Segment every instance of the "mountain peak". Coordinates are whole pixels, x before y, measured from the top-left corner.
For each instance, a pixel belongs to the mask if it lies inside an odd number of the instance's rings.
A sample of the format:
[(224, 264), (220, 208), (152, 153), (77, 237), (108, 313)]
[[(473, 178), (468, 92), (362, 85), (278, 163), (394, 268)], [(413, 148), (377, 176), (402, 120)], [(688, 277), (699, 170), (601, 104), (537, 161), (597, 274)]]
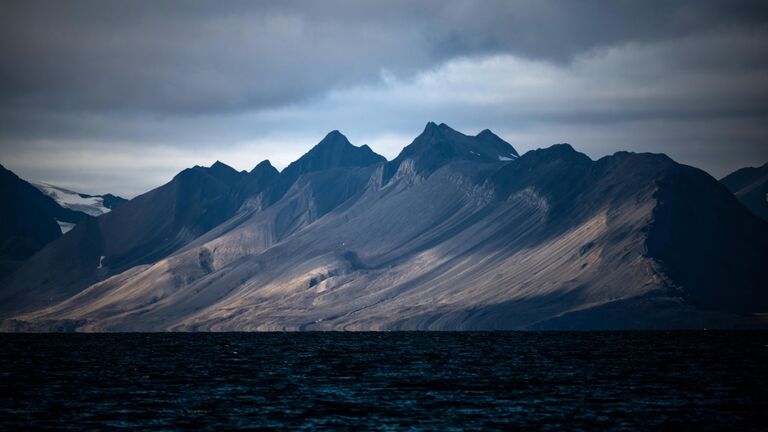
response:
[(495, 153), (496, 153), (499, 160), (507, 160), (520, 156), (516, 149), (497, 135), (488, 129), (485, 129), (475, 136), (476, 138), (481, 141), (483, 146), (487, 147)]
[(237, 170), (230, 166), (218, 160), (217, 159), (207, 170), (209, 173), (217, 177), (226, 176), (231, 176), (239, 174)]
[[(549, 147), (561, 151), (572, 152), (576, 152), (576, 151), (572, 146), (571, 144), (567, 143), (558, 143), (553, 145)], [(630, 153), (628, 152), (623, 152), (626, 153)], [(620, 153), (622, 152), (617, 152)]]
[(484, 129), (476, 135), (477, 138), (486, 139), (490, 139), (501, 140), (501, 138), (489, 129)]
[(428, 122), (424, 130), (410, 145), (403, 149), (396, 159), (389, 163), (386, 172), (386, 180), (396, 172), (402, 162), (407, 159), (414, 159), (418, 171), (430, 172), (453, 160), (466, 160), (485, 163), (507, 161), (519, 156), (516, 150), (509, 144), (488, 130), (482, 132), (476, 136), (468, 136), (452, 128), (444, 123), (438, 125), (433, 122)]
[(439, 125), (434, 122), (430, 121), (426, 125), (421, 135), (419, 136), (430, 136), (448, 134), (457, 134), (464, 135), (444, 123), (440, 123)]
[(251, 173), (254, 173), (263, 171), (267, 170), (268, 171), (273, 171), (271, 170), (277, 171), (268, 159), (265, 159), (256, 165), (251, 171)]
[(343, 145), (347, 145), (352, 146), (347, 137), (337, 130), (333, 130), (326, 134), (326, 136), (314, 147), (316, 148), (320, 146), (333, 145), (339, 146)]
[(252, 177), (257, 177), (269, 179), (275, 178), (279, 175), (279, 171), (273, 166), (269, 160), (264, 160), (258, 164), (250, 171), (249, 175)]
[(206, 176), (212, 177), (229, 184), (237, 181), (243, 173), (239, 172), (228, 165), (217, 160), (209, 167), (207, 167), (196, 165), (191, 168), (184, 169), (175, 176), (174, 180), (178, 179), (180, 180), (187, 181), (194, 178), (200, 178)]
[(216, 160), (211, 166), (210, 168), (213, 169), (232, 169), (229, 165), (225, 164), (222, 162), (218, 160)]
[(228, 176), (237, 175), (239, 172), (232, 167), (218, 160), (208, 168), (209, 172), (215, 176), (219, 177), (222, 176)]
[(375, 153), (366, 145), (357, 147), (350, 143), (346, 136), (335, 129), (326, 135), (323, 139), (308, 152), (287, 167), (282, 173), (291, 182), (304, 173), (340, 167), (366, 166), (387, 161), (384, 157)]

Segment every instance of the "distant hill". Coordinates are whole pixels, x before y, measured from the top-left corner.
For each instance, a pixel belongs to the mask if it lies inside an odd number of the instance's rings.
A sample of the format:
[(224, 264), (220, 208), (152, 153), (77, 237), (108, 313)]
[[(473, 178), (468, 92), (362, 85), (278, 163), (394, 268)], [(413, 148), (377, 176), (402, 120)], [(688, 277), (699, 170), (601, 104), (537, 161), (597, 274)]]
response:
[(739, 169), (720, 180), (729, 190), (735, 194), (739, 201), (752, 211), (756, 215), (760, 217), (764, 220), (768, 221), (768, 162), (760, 167), (750, 167)]

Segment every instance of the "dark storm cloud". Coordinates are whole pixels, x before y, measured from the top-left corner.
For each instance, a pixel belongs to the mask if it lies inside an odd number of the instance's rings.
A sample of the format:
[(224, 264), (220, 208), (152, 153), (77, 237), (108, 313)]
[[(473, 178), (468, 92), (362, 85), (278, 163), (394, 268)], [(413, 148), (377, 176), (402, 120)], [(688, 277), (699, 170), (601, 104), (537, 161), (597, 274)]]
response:
[(579, 54), (596, 47), (651, 40), (738, 27), (747, 30), (766, 26), (766, 2), (616, 2), (612, 1), (518, 2), (501, 1), (363, 2), (199, 2), (23, 1), (3, 3), (0, 20), (0, 103), (4, 109), (29, 110), (137, 111), (173, 115), (265, 108), (300, 101), (322, 94), (329, 89), (377, 79), (383, 69), (398, 73), (414, 72), (454, 57), (494, 53), (506, 53), (556, 62), (567, 62)]
[(746, 164), (762, 164), (768, 156), (768, 1), (447, 1), (44, 1), (0, 1), (0, 162), (27, 177), (96, 192), (116, 192), (132, 195), (162, 183), (183, 167), (221, 159), (246, 170), (265, 157), (283, 167), (332, 129), (342, 129), (356, 144), (366, 143), (391, 158), (431, 119), (470, 132), (490, 127), (524, 150), (567, 140), (595, 158), (620, 149), (666, 152), (681, 162), (695, 164), (718, 176)]

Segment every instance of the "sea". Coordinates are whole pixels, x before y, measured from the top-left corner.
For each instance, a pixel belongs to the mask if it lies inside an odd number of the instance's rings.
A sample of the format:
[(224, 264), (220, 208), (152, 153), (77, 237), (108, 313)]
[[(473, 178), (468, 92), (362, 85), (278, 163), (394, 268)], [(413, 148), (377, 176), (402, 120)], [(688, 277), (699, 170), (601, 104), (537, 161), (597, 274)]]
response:
[(699, 430), (768, 431), (768, 332), (677, 331), (673, 332), (377, 332), (73, 334), (0, 334), (0, 430), (371, 430), (456, 431), (471, 430), (628, 430)]

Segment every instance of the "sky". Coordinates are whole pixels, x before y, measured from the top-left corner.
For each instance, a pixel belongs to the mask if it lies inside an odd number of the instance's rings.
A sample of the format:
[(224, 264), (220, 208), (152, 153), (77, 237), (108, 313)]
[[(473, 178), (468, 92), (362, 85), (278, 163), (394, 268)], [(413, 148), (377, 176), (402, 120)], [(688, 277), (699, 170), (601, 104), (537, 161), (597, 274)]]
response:
[(114, 193), (130, 198), (162, 184), (187, 167), (220, 161), (245, 171), (267, 158), (280, 169), (306, 152), (330, 131), (338, 128), (355, 145), (367, 144), (390, 160), (420, 133), (428, 121), (443, 122), (469, 135), (488, 127), (522, 152), (566, 141), (594, 159), (622, 150), (665, 153), (679, 162), (698, 167), (719, 178), (736, 169), (768, 162), (768, 1), (492, 1), (180, 1), (0, 1), (0, 163), (26, 179), (44, 181), (88, 193)]

